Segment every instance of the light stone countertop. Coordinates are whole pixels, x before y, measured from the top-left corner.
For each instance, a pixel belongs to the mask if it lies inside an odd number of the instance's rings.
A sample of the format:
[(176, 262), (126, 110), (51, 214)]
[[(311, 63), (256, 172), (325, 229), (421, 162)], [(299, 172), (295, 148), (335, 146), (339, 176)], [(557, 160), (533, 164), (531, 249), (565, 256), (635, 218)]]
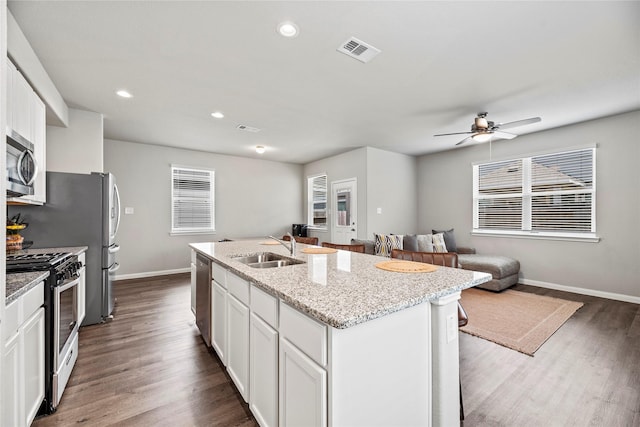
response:
[(486, 273), (443, 267), (429, 273), (401, 273), (385, 271), (374, 266), (388, 258), (344, 251), (331, 254), (306, 254), (301, 251), (309, 245), (298, 244), (295, 257), (305, 263), (278, 268), (256, 269), (234, 260), (233, 257), (263, 252), (271, 252), (289, 257), (289, 251), (281, 245), (262, 245), (267, 239), (248, 239), (229, 242), (193, 243), (189, 246), (230, 271), (314, 318), (332, 327), (343, 329), (431, 300), (446, 296), (491, 280), (491, 275)]
[[(18, 298), (40, 282), (49, 276), (49, 271), (38, 271), (34, 272), (14, 273), (6, 274), (6, 285), (5, 306)], [(15, 252), (11, 254), (45, 253), (64, 252), (69, 252), (74, 255), (78, 255), (87, 250), (86, 246), (68, 247), (46, 248), (32, 248)]]

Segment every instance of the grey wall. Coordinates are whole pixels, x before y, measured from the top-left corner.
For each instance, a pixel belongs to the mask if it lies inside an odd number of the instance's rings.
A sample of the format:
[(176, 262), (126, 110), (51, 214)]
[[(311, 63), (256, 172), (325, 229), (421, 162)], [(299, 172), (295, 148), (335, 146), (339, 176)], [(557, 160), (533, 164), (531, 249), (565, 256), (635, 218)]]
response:
[[(417, 224), (417, 161), (416, 157), (391, 152), (374, 148), (367, 148), (367, 221), (368, 239), (373, 238), (373, 233), (416, 234)], [(381, 213), (377, 214), (379, 208), (381, 208)]]
[[(304, 168), (305, 182), (307, 177), (326, 172), (330, 191), (331, 182), (356, 177), (358, 196), (357, 232), (359, 239), (373, 239), (373, 232), (402, 234), (407, 233), (415, 233), (417, 221), (417, 163), (415, 157), (405, 155), (369, 147), (365, 147), (307, 164)], [(310, 235), (318, 237), (320, 242), (331, 240), (331, 217), (329, 217), (327, 231), (313, 230)], [(305, 212), (307, 196), (305, 184), (304, 193)], [(331, 213), (331, 201), (329, 197), (328, 204), (329, 213)], [(377, 208), (382, 208), (382, 214), (377, 214)]]
[(640, 123), (640, 112), (634, 112), (524, 136), (510, 141), (493, 142), (493, 159), (523, 156), (543, 151), (598, 144), (596, 156), (596, 232), (602, 241), (595, 243), (496, 237), (471, 236), (472, 220), (472, 162), (489, 160), (489, 144), (483, 144), (418, 158), (418, 227), (422, 232), (435, 228), (455, 228), (456, 239), (462, 244), (475, 247), (479, 253), (508, 255), (519, 260), (521, 264), (521, 273), (525, 283), (555, 285), (585, 289), (596, 295), (600, 292), (640, 297), (640, 176), (638, 172)]
[[(304, 166), (303, 178), (304, 183), (303, 194), (303, 203), (304, 219), (302, 223), (307, 223), (307, 177), (323, 173), (327, 173), (327, 179), (328, 191), (331, 192), (331, 182), (345, 179), (356, 178), (357, 182), (357, 232), (359, 238), (365, 238), (367, 232), (366, 227), (367, 185), (366, 148), (361, 148), (310, 163)], [(328, 227), (326, 231), (320, 230), (310, 230), (309, 235), (318, 237), (320, 242), (327, 241), (331, 241), (331, 226), (332, 222), (331, 211), (331, 198), (328, 193), (327, 207), (328, 213)]]
[(47, 138), (46, 169), (50, 171), (76, 173), (103, 172), (103, 114), (69, 108), (68, 113), (68, 127), (47, 126)]
[[(112, 140), (105, 140), (104, 153), (104, 169), (115, 174), (120, 191), (123, 217), (117, 239), (121, 249), (118, 262), (122, 265), (118, 277), (157, 272), (167, 272), (188, 268), (190, 261), (190, 252), (187, 245), (191, 242), (216, 241), (225, 238), (259, 237), (270, 234), (281, 235), (290, 229), (292, 223), (300, 223), (303, 219), (303, 181), (302, 166), (298, 165), (238, 157)], [(215, 207), (216, 221), (216, 234), (170, 235), (170, 164), (186, 166), (213, 168), (216, 172)], [(124, 215), (124, 207), (134, 207), (134, 215)]]

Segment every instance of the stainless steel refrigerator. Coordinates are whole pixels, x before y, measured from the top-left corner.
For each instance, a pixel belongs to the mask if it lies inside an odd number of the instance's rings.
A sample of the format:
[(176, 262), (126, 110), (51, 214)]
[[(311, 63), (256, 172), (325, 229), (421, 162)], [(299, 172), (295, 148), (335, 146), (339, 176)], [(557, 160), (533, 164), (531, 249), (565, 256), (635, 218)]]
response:
[(89, 246), (86, 255), (86, 316), (82, 324), (87, 325), (103, 322), (111, 319), (114, 313), (115, 301), (112, 284), (115, 273), (119, 266), (116, 260), (116, 254), (120, 248), (116, 243), (116, 235), (120, 220), (120, 202), (115, 176), (109, 173), (76, 174), (72, 173), (47, 172), (47, 202), (42, 206), (9, 206), (9, 218), (19, 212), (30, 225), (22, 233), (26, 240), (33, 240), (33, 248), (49, 248), (75, 246)]

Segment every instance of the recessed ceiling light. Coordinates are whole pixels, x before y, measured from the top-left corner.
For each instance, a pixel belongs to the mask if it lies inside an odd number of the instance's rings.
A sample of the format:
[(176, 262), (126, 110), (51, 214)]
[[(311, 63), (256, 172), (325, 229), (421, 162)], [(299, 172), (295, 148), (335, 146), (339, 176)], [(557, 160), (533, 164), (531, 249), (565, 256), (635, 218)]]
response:
[(263, 154), (266, 150), (264, 146), (256, 146), (255, 149), (256, 153), (261, 154)]
[(126, 90), (119, 90), (115, 93), (119, 96), (125, 98), (132, 98), (133, 95)]
[(294, 22), (286, 21), (279, 24), (277, 28), (278, 33), (284, 37), (291, 38), (297, 37), (299, 30), (298, 26)]
[(211, 113), (211, 116), (218, 119), (224, 118), (224, 114), (223, 113), (219, 111), (214, 111), (216, 112)]

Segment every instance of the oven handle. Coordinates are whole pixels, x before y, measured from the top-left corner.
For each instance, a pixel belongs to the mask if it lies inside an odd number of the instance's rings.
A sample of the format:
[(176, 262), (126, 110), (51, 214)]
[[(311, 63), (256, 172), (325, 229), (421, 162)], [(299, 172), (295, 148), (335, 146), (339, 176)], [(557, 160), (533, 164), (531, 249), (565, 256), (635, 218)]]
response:
[(56, 287), (56, 293), (60, 293), (70, 288), (79, 284), (80, 282), (80, 277), (76, 278), (76, 279), (66, 282), (61, 285)]

